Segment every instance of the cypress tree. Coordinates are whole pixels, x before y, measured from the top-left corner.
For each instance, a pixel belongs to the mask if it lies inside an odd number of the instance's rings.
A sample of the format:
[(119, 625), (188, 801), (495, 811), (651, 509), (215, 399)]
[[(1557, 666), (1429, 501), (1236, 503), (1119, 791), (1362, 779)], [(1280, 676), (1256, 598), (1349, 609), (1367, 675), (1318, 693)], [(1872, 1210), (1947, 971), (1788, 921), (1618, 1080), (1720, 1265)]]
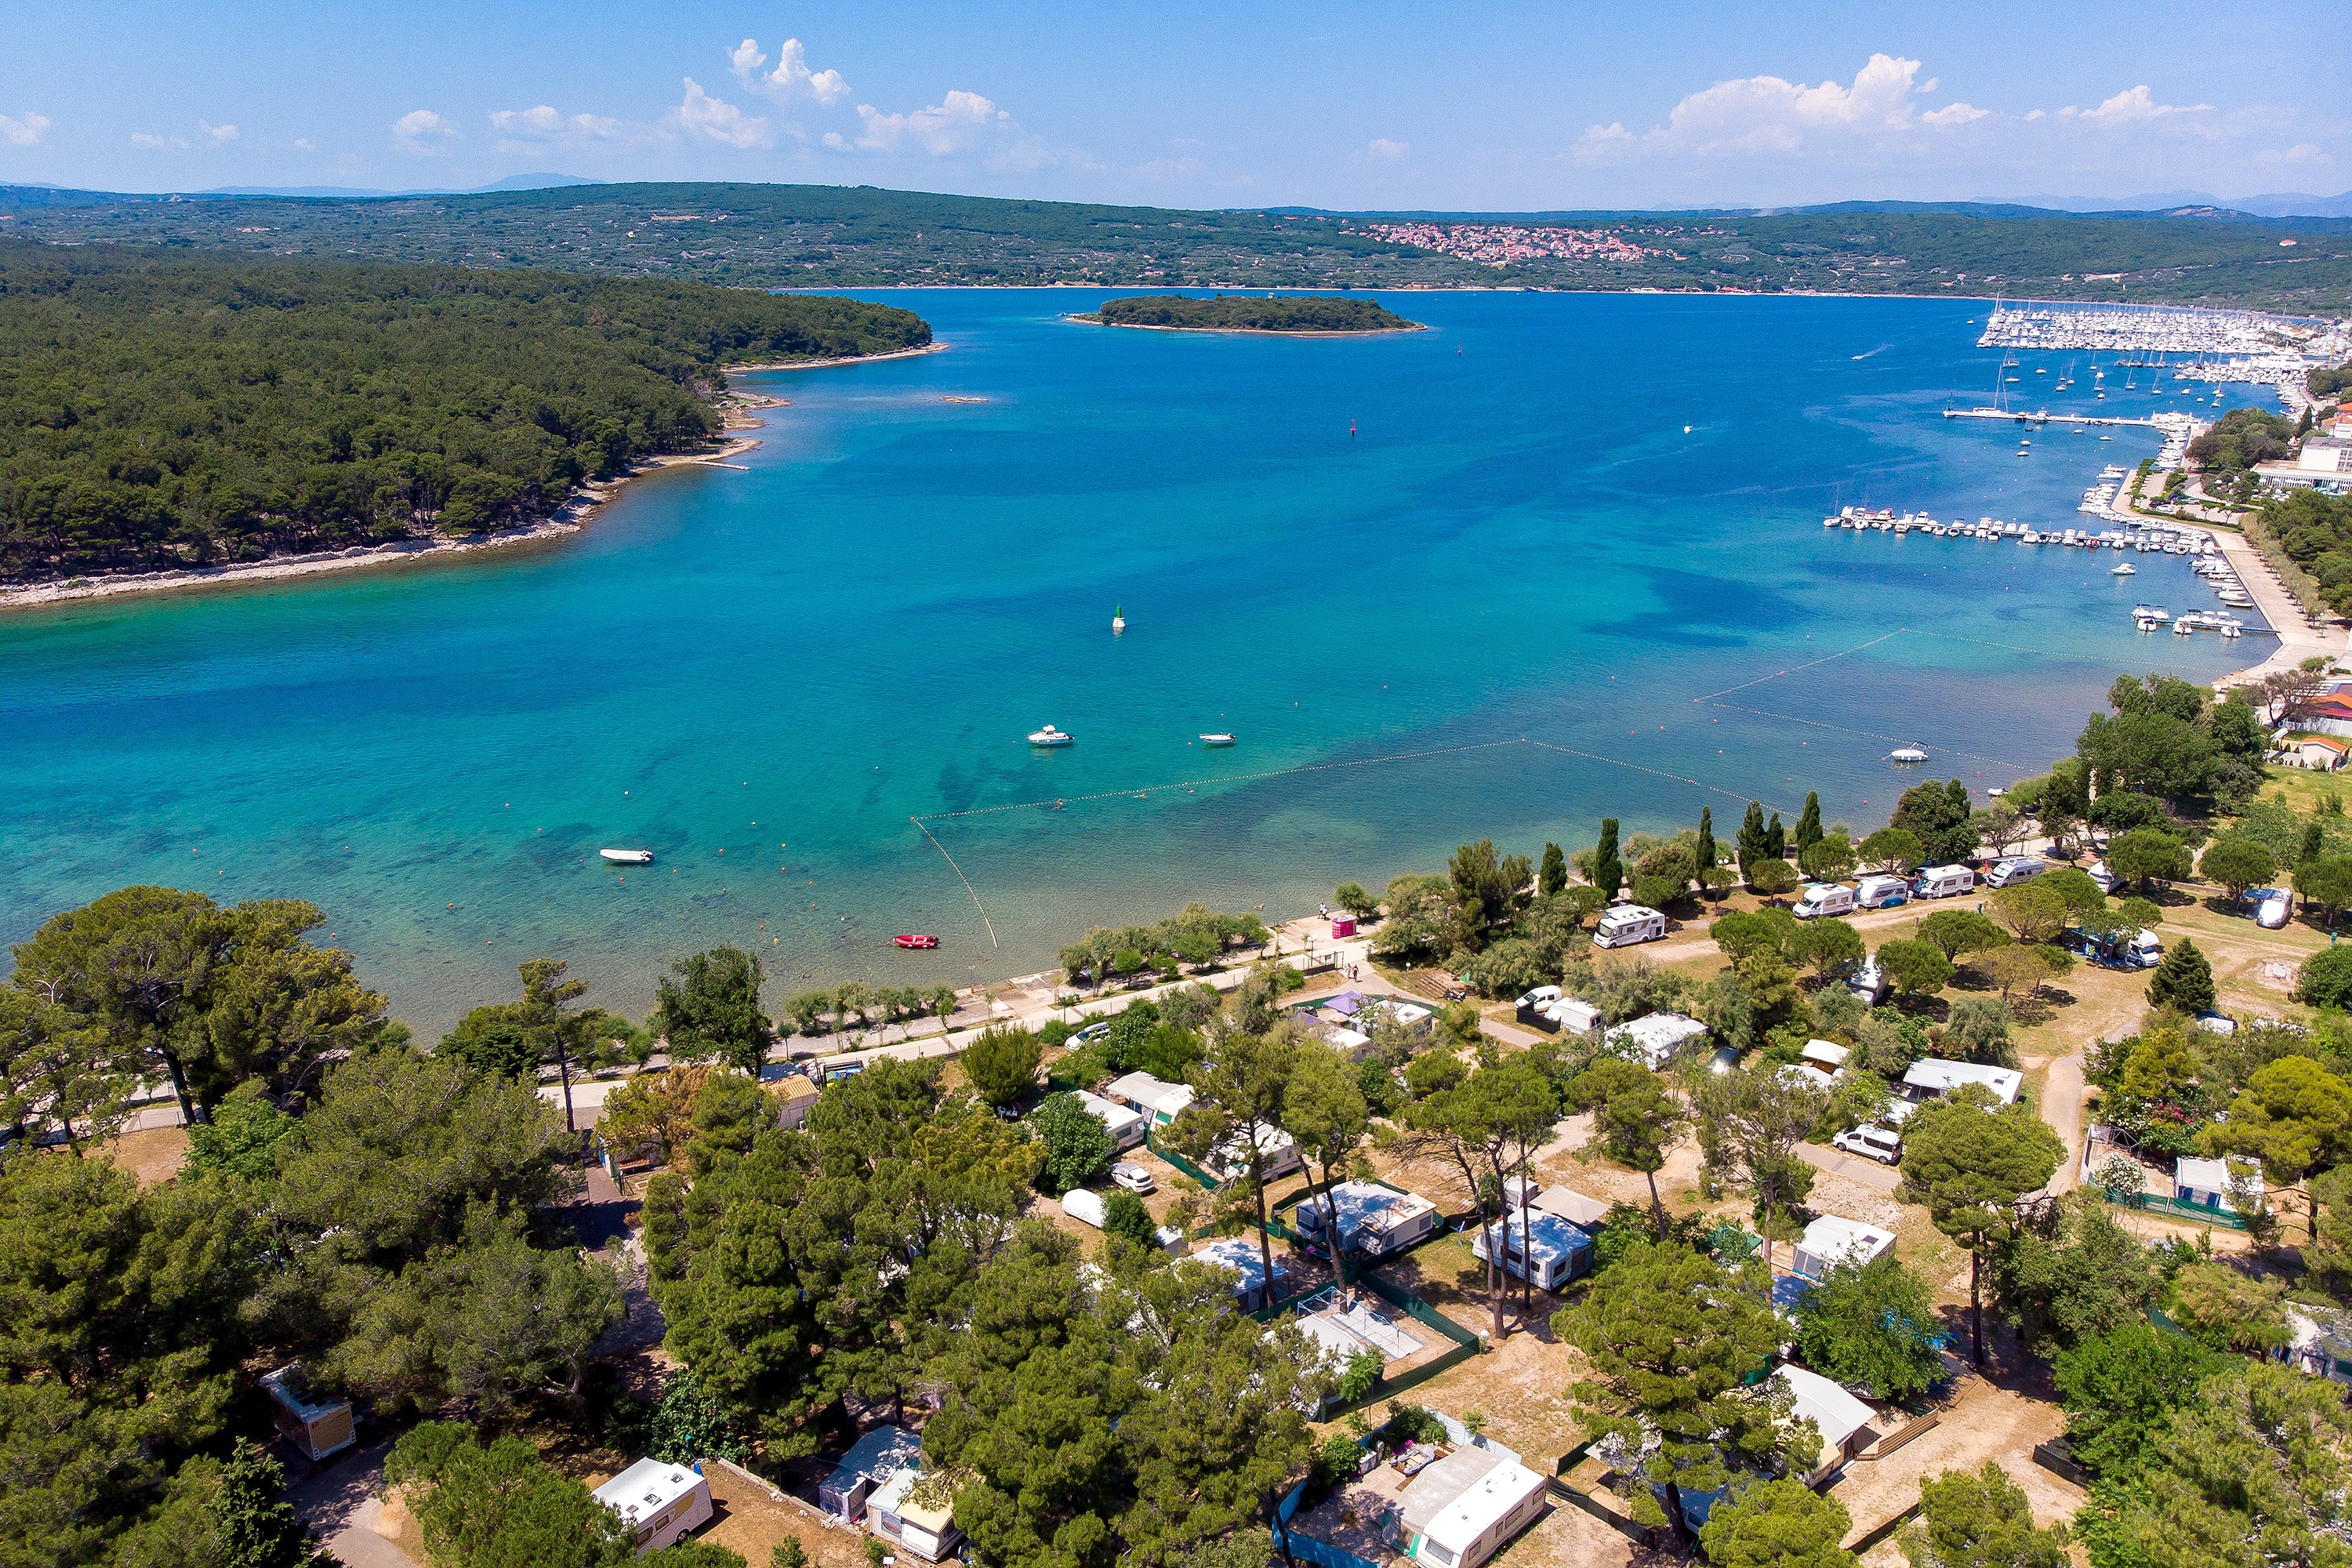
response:
[(1822, 824), (1818, 792), (1809, 792), (1796, 829), (1795, 839), (1796, 851), (1801, 858), (1803, 852), (1821, 841), (1824, 836)]
[(1603, 819), (1593, 865), (1593, 881), (1606, 898), (1613, 899), (1623, 883), (1623, 872), (1619, 852), (1619, 819)]
[(1953, 778), (1948, 782), (1946, 792), (1948, 800), (1947, 825), (1955, 826), (1966, 824), (1973, 811), (1968, 788), (1958, 778)]
[(2319, 824), (2315, 821), (2305, 825), (2295, 860), (2297, 866), (2306, 865), (2317, 859), (2324, 852), (2324, 837)]
[(1736, 837), (1736, 858), (1744, 879), (1751, 865), (1760, 859), (1768, 858), (1768, 844), (1760, 803), (1750, 801)]
[(1776, 811), (1771, 816), (1766, 834), (1766, 852), (1769, 858), (1784, 859), (1788, 858), (1787, 835), (1779, 815)]
[(1542, 855), (1538, 875), (1538, 893), (1544, 897), (1561, 892), (1567, 885), (1567, 868), (1563, 851), (1557, 843), (1547, 842)]
[(2147, 999), (2152, 1007), (2170, 1006), (2192, 1015), (2210, 1010), (2215, 1005), (2217, 992), (2210, 963), (2186, 936), (2167, 951), (2147, 989)]
[(1698, 874), (1703, 883), (1706, 873), (1715, 868), (1718, 857), (1718, 851), (1713, 832), (1710, 808), (1703, 807), (1697, 832), (1696, 855)]

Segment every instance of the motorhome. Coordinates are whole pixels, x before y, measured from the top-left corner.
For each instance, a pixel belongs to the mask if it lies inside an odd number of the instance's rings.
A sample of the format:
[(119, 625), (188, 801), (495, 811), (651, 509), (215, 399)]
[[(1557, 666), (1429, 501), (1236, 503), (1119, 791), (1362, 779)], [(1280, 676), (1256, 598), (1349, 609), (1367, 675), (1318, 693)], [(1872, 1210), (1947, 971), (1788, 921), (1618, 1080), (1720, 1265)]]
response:
[(1958, 896), (1972, 890), (1975, 884), (1974, 871), (1966, 866), (1948, 865), (1923, 868), (1915, 879), (1912, 887), (1913, 897), (1924, 900)]
[(1594, 946), (1604, 948), (1615, 948), (1664, 938), (1666, 933), (1666, 918), (1657, 910), (1636, 904), (1629, 904), (1609, 910), (1600, 920), (1593, 937)]
[(1843, 883), (1809, 885), (1804, 889), (1791, 911), (1795, 918), (1801, 920), (1825, 916), (1840, 916), (1852, 912), (1855, 907), (1854, 890)]
[(2020, 857), (2001, 859), (1995, 864), (1985, 879), (1988, 886), (1998, 889), (2017, 885), (2039, 876), (2048, 869), (2046, 863), (2035, 857)]
[(1909, 884), (1904, 878), (1888, 875), (1874, 875), (1863, 878), (1855, 889), (1855, 902), (1859, 908), (1874, 909), (1899, 907), (1908, 901), (1910, 891)]

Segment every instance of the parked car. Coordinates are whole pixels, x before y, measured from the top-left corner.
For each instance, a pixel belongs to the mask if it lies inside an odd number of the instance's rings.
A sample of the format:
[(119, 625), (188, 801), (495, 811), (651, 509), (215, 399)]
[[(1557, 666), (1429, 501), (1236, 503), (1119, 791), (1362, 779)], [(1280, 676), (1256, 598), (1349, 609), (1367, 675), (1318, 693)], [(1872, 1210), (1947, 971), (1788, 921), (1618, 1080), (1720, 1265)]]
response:
[(1136, 1163), (1121, 1161), (1113, 1163), (1109, 1169), (1109, 1176), (1113, 1184), (1129, 1192), (1140, 1194), (1150, 1194), (1156, 1190), (1154, 1180), (1149, 1170)]
[(1085, 1044), (1107, 1039), (1110, 1031), (1110, 1025), (1107, 1022), (1099, 1022), (1088, 1026), (1078, 1031), (1072, 1037), (1076, 1043)]
[(1862, 1156), (1885, 1164), (1893, 1165), (1900, 1161), (1901, 1142), (1899, 1134), (1892, 1130), (1873, 1124), (1866, 1124), (1834, 1135), (1832, 1145), (1839, 1151)]
[(2291, 913), (2291, 896), (2287, 890), (2274, 888), (2256, 888), (2248, 889), (2244, 896), (2245, 902), (2252, 907), (2253, 917), (2258, 926), (2272, 930), (2283, 929), (2288, 922)]
[(2210, 1009), (2198, 1014), (2194, 1020), (2195, 1026), (2207, 1032), (2224, 1037), (2233, 1035), (2238, 1027), (2237, 1021), (2226, 1015), (2215, 1010)]

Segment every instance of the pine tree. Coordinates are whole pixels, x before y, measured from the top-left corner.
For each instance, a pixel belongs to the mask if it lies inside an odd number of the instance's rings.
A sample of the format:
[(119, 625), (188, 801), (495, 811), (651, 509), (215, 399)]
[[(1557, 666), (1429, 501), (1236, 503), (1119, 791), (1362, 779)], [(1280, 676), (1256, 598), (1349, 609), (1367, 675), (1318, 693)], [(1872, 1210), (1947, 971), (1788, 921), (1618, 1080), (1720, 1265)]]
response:
[(1767, 858), (1776, 859), (1788, 859), (1788, 847), (1787, 835), (1779, 815), (1776, 811), (1771, 817), (1766, 832), (1766, 848)]
[(1744, 878), (1752, 864), (1769, 857), (1768, 843), (1763, 815), (1759, 803), (1751, 800), (1747, 809), (1736, 839), (1736, 859)]
[(2295, 858), (2296, 867), (2307, 865), (2318, 859), (2325, 850), (2324, 836), (2318, 823), (2314, 821), (2305, 825)]
[(2218, 994), (2209, 962), (2186, 936), (2167, 951), (2145, 993), (2151, 1007), (2171, 1006), (2192, 1015), (2212, 1010)]
[(1795, 846), (1799, 858), (1803, 852), (1821, 841), (1824, 836), (1822, 824), (1818, 792), (1809, 792), (1796, 829)]
[(1567, 885), (1567, 868), (1563, 851), (1557, 843), (1548, 842), (1544, 847), (1538, 877), (1538, 893), (1547, 897), (1563, 890)]
[(1592, 881), (1607, 899), (1613, 899), (1624, 882), (1623, 870), (1619, 853), (1619, 819), (1603, 819), (1592, 869)]
[(1701, 819), (1698, 826), (1696, 856), (1698, 876), (1703, 885), (1707, 873), (1716, 868), (1719, 854), (1713, 832), (1710, 808), (1703, 807)]
[(225, 1550), (222, 1561), (235, 1568), (300, 1568), (311, 1560), (312, 1544), (293, 1507), (280, 1497), (284, 1473), (277, 1461), (247, 1440), (241, 1439), (222, 1468), (218, 1488), (205, 1504)]

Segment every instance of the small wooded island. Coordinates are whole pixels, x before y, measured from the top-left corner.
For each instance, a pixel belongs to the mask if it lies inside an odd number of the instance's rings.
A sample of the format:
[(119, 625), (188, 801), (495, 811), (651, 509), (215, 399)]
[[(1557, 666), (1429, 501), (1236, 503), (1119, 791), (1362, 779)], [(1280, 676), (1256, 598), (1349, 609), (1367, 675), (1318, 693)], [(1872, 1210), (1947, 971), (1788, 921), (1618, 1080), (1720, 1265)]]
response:
[(1105, 302), (1098, 312), (1075, 318), (1105, 325), (1205, 331), (1248, 331), (1308, 335), (1420, 331), (1423, 325), (1401, 317), (1373, 300), (1334, 296), (1269, 297), (1223, 294), (1203, 298), (1172, 294), (1116, 298)]

